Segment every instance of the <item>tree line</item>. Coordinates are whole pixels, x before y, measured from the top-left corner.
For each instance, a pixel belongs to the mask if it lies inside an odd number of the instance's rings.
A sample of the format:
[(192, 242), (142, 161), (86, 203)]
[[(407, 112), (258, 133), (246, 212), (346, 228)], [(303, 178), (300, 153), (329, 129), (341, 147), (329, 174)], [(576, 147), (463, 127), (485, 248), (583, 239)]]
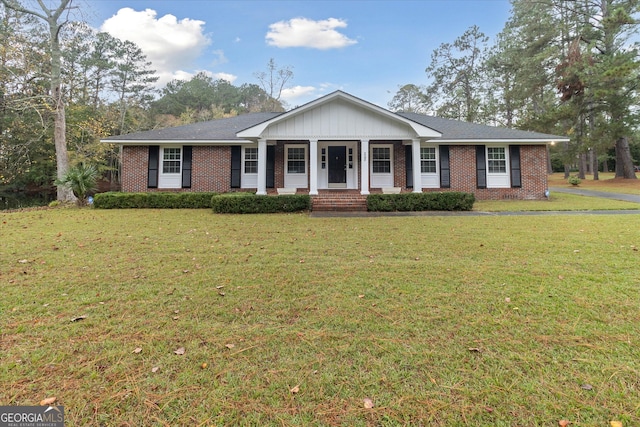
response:
[[(50, 186), (73, 164), (91, 163), (115, 184), (118, 180), (118, 148), (98, 142), (105, 136), (191, 123), (256, 111), (285, 111), (279, 95), (293, 74), (289, 67), (279, 68), (272, 59), (264, 72), (255, 73), (257, 84), (234, 85), (201, 72), (187, 81), (173, 80), (157, 91), (155, 70), (137, 45), (91, 28), (81, 20), (70, 20), (76, 10), (72, 0), (57, 0), (55, 8), (42, 1), (0, 0), (0, 192)], [(552, 158), (567, 174), (575, 166), (581, 177), (612, 166), (619, 177), (635, 178), (634, 167), (640, 160), (638, 137), (638, 21), (640, 0), (511, 0), (511, 15), (493, 43), (474, 25), (452, 42), (444, 43), (434, 50), (425, 69), (428, 84), (407, 84), (401, 87), (387, 106), (394, 111), (413, 111), (479, 123), (532, 130), (570, 136), (572, 142), (552, 148)], [(58, 187), (57, 199), (68, 200), (74, 196)]]
[(480, 123), (532, 130), (569, 136), (572, 142), (552, 148), (552, 157), (564, 170), (566, 176), (574, 166), (582, 179), (589, 172), (598, 180), (598, 171), (614, 167), (616, 177), (635, 179), (634, 166), (640, 162), (640, 148), (638, 141), (638, 92), (640, 59), (638, 49), (638, 31), (640, 4), (637, 0), (512, 0), (510, 17), (492, 45), (478, 26), (472, 26), (454, 41), (442, 44), (431, 54), (431, 61), (425, 70), (430, 83), (423, 85), (410, 83), (400, 87), (388, 106), (394, 111), (410, 111), (434, 114), (444, 117)]
[[(68, 20), (75, 10), (71, 0), (59, 0), (53, 9), (40, 0), (28, 4), (15, 0), (0, 0), (0, 193), (30, 189), (52, 188), (56, 177), (59, 181), (72, 164), (92, 164), (115, 185), (118, 180), (118, 147), (98, 142), (102, 137), (184, 124), (258, 111), (284, 111), (284, 106), (279, 99), (282, 87), (269, 87), (268, 82), (283, 82), (293, 77), (289, 68), (278, 68), (273, 60), (269, 62), (267, 72), (255, 73), (259, 84), (244, 84), (238, 87), (224, 80), (217, 80), (202, 72), (187, 81), (173, 80), (159, 90), (154, 86), (159, 77), (140, 48), (132, 42), (118, 39), (105, 32), (99, 32), (80, 20)], [(75, 197), (68, 189), (58, 185), (56, 197), (60, 200), (71, 200)]]

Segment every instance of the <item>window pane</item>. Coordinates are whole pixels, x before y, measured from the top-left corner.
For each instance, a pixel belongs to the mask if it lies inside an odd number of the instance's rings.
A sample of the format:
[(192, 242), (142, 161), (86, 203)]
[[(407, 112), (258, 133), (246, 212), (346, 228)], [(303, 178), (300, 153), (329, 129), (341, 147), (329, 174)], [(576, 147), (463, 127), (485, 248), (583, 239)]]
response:
[(420, 147), (421, 167), (421, 173), (436, 173), (436, 156), (435, 147)]
[(490, 173), (506, 173), (506, 149), (503, 147), (487, 147), (488, 171)]
[(250, 174), (254, 174), (258, 172), (258, 164), (257, 160), (258, 156), (258, 152), (257, 148), (245, 148), (245, 160), (244, 165), (245, 173)]
[(306, 173), (305, 162), (305, 147), (289, 147), (287, 150), (287, 173), (294, 174), (302, 174)]
[(372, 173), (391, 173), (390, 149), (389, 147), (372, 147)]
[(163, 151), (163, 173), (180, 173), (181, 161), (180, 163), (181, 155), (181, 148), (165, 148)]

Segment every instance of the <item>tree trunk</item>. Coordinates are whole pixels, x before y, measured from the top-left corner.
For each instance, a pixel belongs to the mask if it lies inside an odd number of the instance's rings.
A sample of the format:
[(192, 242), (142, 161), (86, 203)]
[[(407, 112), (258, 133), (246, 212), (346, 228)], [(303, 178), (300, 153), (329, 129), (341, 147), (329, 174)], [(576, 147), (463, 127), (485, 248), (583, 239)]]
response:
[(635, 174), (634, 167), (630, 151), (628, 140), (626, 136), (616, 139), (615, 149), (616, 157), (615, 178), (636, 179), (638, 178)]
[(593, 178), (594, 182), (599, 180), (599, 168), (597, 151), (595, 147), (591, 150), (592, 157), (591, 162), (592, 160)]
[[(51, 55), (51, 95), (54, 105), (55, 116), (54, 117), (54, 140), (56, 155), (57, 178), (60, 179), (66, 174), (69, 168), (69, 163), (66, 140), (66, 125), (65, 108), (61, 86), (61, 51), (59, 43), (59, 33), (61, 26), (57, 21), (57, 17), (53, 16), (49, 16), (47, 20), (49, 24), (50, 33)], [(62, 185), (57, 185), (57, 200), (67, 202), (74, 202), (76, 198), (70, 188)]]
[[(57, 177), (61, 178), (67, 172), (69, 164), (66, 141), (66, 126), (65, 109), (61, 87), (61, 51), (59, 43), (59, 34), (65, 22), (59, 24), (58, 20), (67, 8), (71, 0), (60, 0), (60, 4), (57, 9), (48, 9), (42, 0), (37, 1), (43, 13), (21, 7), (20, 3), (7, 0), (0, 0), (4, 6), (13, 10), (35, 16), (47, 22), (50, 34), (51, 64), (50, 89), (51, 102), (54, 109), (54, 132), (53, 136), (56, 154)], [(76, 199), (71, 190), (63, 186), (57, 185), (57, 201), (75, 201)]]
[(578, 173), (578, 177), (583, 180), (586, 179), (587, 160), (587, 156), (586, 153), (581, 153), (579, 156), (579, 162), (578, 169), (579, 169)]

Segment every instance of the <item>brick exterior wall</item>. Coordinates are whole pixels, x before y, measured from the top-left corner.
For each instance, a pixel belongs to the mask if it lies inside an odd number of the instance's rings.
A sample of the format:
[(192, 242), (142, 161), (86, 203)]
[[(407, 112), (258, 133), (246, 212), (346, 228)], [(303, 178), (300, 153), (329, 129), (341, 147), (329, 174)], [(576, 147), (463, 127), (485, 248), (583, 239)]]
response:
[(175, 191), (212, 192), (231, 192), (231, 146), (193, 146), (192, 159), (192, 180), (190, 189), (156, 189), (147, 187), (149, 146), (124, 146), (121, 159), (122, 173), (122, 191), (127, 192)]
[[(480, 200), (523, 199), (544, 199), (547, 186), (547, 152), (545, 145), (520, 145), (522, 188), (498, 188), (480, 189), (476, 188), (476, 169), (475, 146), (450, 145), (451, 188), (447, 189), (429, 188), (422, 191), (460, 191), (472, 193)], [(129, 192), (164, 191), (225, 192), (240, 190), (230, 188), (231, 180), (231, 146), (193, 146), (192, 173), (192, 185), (190, 189), (180, 189), (172, 190), (147, 188), (148, 146), (124, 146), (122, 153), (122, 191)], [(405, 147), (400, 141), (384, 141), (393, 144), (394, 183), (404, 191), (413, 191), (406, 186)], [(275, 148), (275, 188), (284, 187), (284, 141), (279, 141)], [(371, 146), (383, 141), (370, 141)], [(360, 184), (360, 172), (357, 178)]]
[(123, 192), (145, 192), (150, 190), (147, 187), (148, 163), (149, 151), (147, 146), (123, 146), (121, 161), (121, 184)]

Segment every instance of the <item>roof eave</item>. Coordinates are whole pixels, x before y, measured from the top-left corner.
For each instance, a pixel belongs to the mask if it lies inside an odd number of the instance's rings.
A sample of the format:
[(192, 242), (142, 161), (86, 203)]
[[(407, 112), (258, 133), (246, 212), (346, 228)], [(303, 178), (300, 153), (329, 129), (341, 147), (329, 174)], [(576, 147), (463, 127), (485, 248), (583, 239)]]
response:
[(106, 143), (122, 145), (144, 145), (177, 144), (200, 145), (223, 145), (246, 144), (253, 143), (255, 142), (247, 139), (219, 140), (190, 140), (186, 139), (166, 140), (117, 140), (101, 139), (100, 143)]
[(431, 141), (434, 142), (452, 144), (476, 144), (499, 143), (522, 144), (545, 144), (561, 142), (569, 142), (569, 138), (550, 138), (546, 139), (526, 138), (525, 139), (519, 138), (492, 138), (490, 139), (435, 139)]

